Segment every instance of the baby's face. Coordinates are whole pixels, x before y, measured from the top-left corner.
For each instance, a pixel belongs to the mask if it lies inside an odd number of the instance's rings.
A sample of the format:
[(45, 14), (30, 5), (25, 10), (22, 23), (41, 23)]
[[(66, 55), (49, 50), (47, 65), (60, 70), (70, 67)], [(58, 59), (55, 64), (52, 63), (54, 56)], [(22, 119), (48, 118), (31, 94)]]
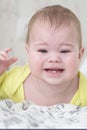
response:
[(42, 22), (36, 22), (33, 26), (31, 30), (29, 41), (28, 53), (29, 63), (31, 71), (31, 72), (35, 77), (40, 79), (48, 83), (49, 84), (53, 84), (57, 85), (64, 84), (68, 82), (72, 81), (72, 79), (76, 77), (83, 51), (81, 47), (81, 49), (79, 49), (79, 44), (77, 39), (77, 35), (75, 31), (76, 30), (71, 27), (60, 27), (57, 29), (56, 30), (50, 26), (49, 27), (49, 23), (44, 23), (46, 22), (40, 23)]

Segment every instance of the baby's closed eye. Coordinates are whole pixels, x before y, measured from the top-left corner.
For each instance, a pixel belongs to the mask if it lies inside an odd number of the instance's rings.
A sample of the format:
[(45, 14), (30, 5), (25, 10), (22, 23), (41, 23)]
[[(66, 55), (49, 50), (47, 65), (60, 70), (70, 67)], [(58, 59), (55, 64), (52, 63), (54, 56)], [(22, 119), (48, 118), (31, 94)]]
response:
[(45, 49), (39, 49), (38, 52), (45, 53), (49, 52)]

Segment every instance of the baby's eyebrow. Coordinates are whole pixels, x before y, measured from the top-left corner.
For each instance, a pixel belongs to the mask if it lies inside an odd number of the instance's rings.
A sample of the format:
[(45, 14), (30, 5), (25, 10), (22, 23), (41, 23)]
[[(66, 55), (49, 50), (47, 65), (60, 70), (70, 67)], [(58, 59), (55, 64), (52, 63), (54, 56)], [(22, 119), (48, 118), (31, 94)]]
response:
[(36, 46), (48, 46), (48, 44), (46, 43), (41, 43), (43, 42), (39, 43), (36, 43)]
[(73, 47), (73, 45), (69, 43), (63, 43), (59, 45), (62, 46), (68, 46)]

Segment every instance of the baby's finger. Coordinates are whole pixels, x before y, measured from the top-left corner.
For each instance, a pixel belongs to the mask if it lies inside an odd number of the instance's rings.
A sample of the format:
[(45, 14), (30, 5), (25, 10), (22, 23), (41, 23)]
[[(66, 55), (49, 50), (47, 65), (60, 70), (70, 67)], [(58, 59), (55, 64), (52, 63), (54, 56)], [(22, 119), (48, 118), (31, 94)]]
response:
[(7, 48), (3, 50), (7, 53), (13, 50), (11, 49), (13, 48)]
[(5, 61), (9, 58), (8, 57), (2, 56), (0, 54), (0, 61)]
[(7, 48), (2, 51), (0, 51), (0, 56), (3, 56), (4, 58), (8, 58), (8, 52), (9, 52), (13, 49), (11, 48)]
[(12, 65), (13, 63), (17, 61), (17, 57), (12, 57), (14, 58), (10, 58), (8, 61), (8, 66)]
[(4, 51), (0, 51), (0, 60), (2, 56), (2, 58), (8, 58), (8, 54)]

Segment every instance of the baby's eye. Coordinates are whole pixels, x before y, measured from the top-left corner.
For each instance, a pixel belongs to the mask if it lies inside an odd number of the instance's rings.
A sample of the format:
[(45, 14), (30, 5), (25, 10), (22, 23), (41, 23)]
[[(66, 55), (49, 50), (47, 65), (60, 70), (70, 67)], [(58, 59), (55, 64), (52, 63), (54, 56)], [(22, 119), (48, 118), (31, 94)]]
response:
[(46, 53), (49, 52), (45, 49), (41, 49), (37, 51), (40, 51), (38, 52), (44, 53)]
[(72, 51), (68, 50), (62, 50), (59, 52), (64, 53), (68, 53)]

